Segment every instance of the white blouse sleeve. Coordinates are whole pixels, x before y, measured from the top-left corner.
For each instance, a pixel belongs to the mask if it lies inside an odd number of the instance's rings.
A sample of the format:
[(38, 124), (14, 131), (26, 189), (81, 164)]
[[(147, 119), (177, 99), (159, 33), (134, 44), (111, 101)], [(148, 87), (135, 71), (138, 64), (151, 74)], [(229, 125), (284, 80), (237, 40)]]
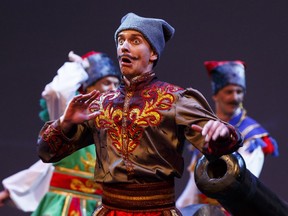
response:
[(23, 211), (28, 212), (34, 211), (37, 207), (42, 198), (48, 191), (50, 182), (53, 172), (54, 168), (51, 163), (43, 163), (40, 159), (30, 167), (15, 174), (3, 180), (2, 183), (5, 189), (9, 190), (11, 200), (16, 207)]
[(88, 75), (81, 65), (81, 64), (74, 62), (66, 62), (57, 72), (57, 74), (50, 83), (46, 85), (44, 91), (42, 92), (42, 96), (46, 101), (50, 120), (54, 120), (59, 118), (63, 114), (68, 103), (75, 95), (75, 93), (79, 88), (83, 82), (84, 82), (88, 79)]

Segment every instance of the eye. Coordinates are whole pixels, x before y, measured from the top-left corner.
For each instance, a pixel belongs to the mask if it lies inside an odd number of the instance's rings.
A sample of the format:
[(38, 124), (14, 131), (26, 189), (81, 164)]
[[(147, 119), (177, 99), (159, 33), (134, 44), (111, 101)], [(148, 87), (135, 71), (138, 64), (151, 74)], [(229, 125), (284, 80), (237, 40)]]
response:
[(138, 39), (134, 39), (133, 42), (135, 44), (140, 44), (140, 40)]
[(224, 92), (226, 95), (231, 95), (233, 92), (234, 91), (228, 90)]
[(104, 83), (102, 84), (107, 86), (111, 84), (109, 81), (105, 81), (106, 82), (102, 82)]
[(124, 40), (120, 38), (118, 38), (118, 44), (121, 45), (124, 43)]

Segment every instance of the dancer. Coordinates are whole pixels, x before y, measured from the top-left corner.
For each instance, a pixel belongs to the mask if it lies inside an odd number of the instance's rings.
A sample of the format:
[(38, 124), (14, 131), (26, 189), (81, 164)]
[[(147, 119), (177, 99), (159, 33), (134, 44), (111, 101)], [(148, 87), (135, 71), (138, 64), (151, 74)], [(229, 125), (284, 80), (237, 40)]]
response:
[[(242, 134), (243, 138), (243, 147), (239, 148), (238, 152), (240, 153), (245, 161), (247, 169), (258, 178), (263, 167), (265, 156), (268, 155), (278, 156), (278, 147), (277, 143), (261, 125), (253, 119), (247, 115), (247, 111), (244, 109), (243, 104), (244, 98), (246, 91), (245, 73), (246, 65), (243, 61), (207, 61), (204, 64), (209, 76), (211, 80), (213, 97), (212, 98), (215, 103), (216, 115), (221, 119), (237, 127)], [(202, 155), (198, 150), (192, 149), (192, 155), (191, 162), (188, 168), (190, 175), (188, 182), (184, 190), (177, 200), (176, 205), (179, 209), (193, 204), (207, 203), (219, 205), (216, 200), (208, 198), (198, 190), (194, 180), (194, 169), (197, 161)]]
[(102, 94), (96, 91), (86, 94), (77, 96), (72, 99), (61, 117), (54, 121), (47, 122), (40, 131), (38, 142), (38, 152), (41, 159), (45, 162), (55, 162), (67, 156), (77, 150), (93, 143), (96, 145), (97, 160), (95, 168), (95, 181), (103, 186), (102, 206), (96, 208), (95, 215), (182, 215), (175, 206), (174, 177), (181, 177), (183, 169), (183, 159), (182, 154), (185, 138), (189, 141), (204, 154), (211, 159), (237, 150), (241, 144), (242, 139), (240, 133), (232, 126), (220, 120), (212, 111), (202, 94), (192, 88), (186, 89), (161, 81), (155, 76), (155, 67), (158, 63), (165, 45), (172, 37), (174, 33), (174, 28), (162, 19), (141, 17), (133, 13), (129, 13), (122, 18), (121, 23), (115, 34), (115, 39), (119, 64), (124, 81), (116, 92), (109, 92)]
[[(33, 211), (32, 215), (36, 216), (49, 215), (57, 216), (74, 214), (79, 215), (91, 215), (95, 207), (101, 205), (101, 199), (102, 189), (93, 182), (94, 170), (96, 157), (94, 145), (90, 145), (78, 151), (58, 162), (51, 164), (45, 164), (39, 161), (28, 169), (9, 177), (2, 182), (6, 189), (0, 193), (4, 196), (2, 201), (10, 197), (17, 207), (24, 211)], [(58, 71), (52, 82), (47, 84), (42, 94), (41, 105), (43, 109), (40, 113), (40, 118), (45, 121), (56, 119), (63, 113), (69, 101), (78, 93), (88, 93), (95, 89), (101, 92), (116, 90), (120, 82), (120, 71), (106, 54), (102, 53), (90, 52), (81, 57), (71, 51), (68, 56), (71, 62), (66, 62)]]

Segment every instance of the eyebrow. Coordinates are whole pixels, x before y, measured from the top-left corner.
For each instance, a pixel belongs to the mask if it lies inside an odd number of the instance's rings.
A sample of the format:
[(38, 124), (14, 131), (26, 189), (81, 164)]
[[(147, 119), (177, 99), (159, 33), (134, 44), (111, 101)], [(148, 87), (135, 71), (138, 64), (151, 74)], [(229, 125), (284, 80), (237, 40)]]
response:
[[(132, 36), (137, 37), (137, 36), (143, 38), (145, 37), (142, 35), (143, 34), (136, 32), (138, 33), (133, 33), (131, 34)], [(124, 34), (125, 33), (121, 32), (118, 34), (118, 38), (122, 36), (124, 36)]]

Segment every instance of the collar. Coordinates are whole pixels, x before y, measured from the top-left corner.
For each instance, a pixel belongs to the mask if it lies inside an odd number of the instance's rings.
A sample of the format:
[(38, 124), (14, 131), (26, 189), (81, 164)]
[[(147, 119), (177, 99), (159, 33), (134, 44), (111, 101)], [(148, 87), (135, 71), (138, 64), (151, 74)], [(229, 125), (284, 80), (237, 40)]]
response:
[(128, 80), (124, 75), (123, 78), (124, 84), (126, 88), (136, 88), (134, 87), (141, 85), (142, 87), (144, 83), (145, 86), (145, 84), (150, 83), (151, 80), (156, 77), (155, 73), (152, 71), (145, 73), (135, 77), (130, 80)]
[(247, 111), (243, 108), (239, 108), (230, 120), (229, 123), (234, 126), (236, 127), (240, 127), (239, 126), (245, 118), (247, 114)]

